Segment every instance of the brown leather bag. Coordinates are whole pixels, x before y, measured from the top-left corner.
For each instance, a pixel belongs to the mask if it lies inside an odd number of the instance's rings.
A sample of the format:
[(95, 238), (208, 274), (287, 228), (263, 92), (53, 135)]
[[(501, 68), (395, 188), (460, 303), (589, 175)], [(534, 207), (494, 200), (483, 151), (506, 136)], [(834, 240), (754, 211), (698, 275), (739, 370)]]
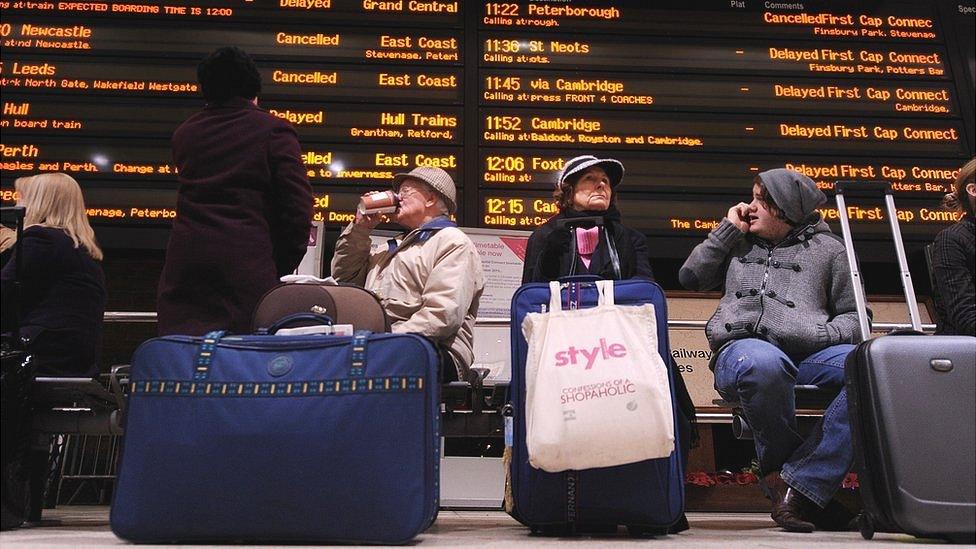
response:
[[(280, 319), (291, 314), (312, 312), (330, 317), (335, 324), (352, 324), (355, 330), (366, 330), (376, 333), (390, 332), (390, 322), (377, 297), (366, 289), (353, 285), (341, 284), (337, 286), (331, 285), (300, 283), (287, 283), (272, 288), (260, 299), (252, 317), (252, 330), (268, 327)], [(314, 324), (310, 321), (305, 323), (298, 322), (291, 327)]]

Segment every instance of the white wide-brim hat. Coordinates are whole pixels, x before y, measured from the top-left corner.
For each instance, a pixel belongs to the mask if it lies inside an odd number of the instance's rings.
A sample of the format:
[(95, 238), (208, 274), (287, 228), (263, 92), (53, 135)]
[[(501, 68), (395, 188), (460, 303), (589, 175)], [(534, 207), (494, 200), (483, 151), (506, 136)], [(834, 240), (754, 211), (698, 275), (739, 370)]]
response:
[(591, 155), (581, 155), (573, 158), (567, 161), (560, 175), (557, 183), (557, 187), (564, 183), (567, 178), (575, 174), (582, 173), (588, 169), (595, 166), (601, 167), (609, 176), (611, 187), (615, 187), (621, 182), (625, 172), (624, 166), (620, 161), (610, 158), (601, 159)]

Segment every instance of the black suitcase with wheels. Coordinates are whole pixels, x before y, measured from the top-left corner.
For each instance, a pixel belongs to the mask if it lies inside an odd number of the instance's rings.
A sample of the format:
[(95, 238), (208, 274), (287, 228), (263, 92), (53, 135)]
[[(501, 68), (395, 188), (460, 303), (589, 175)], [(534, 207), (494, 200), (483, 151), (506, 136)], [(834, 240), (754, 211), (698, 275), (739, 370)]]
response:
[(921, 537), (937, 537), (971, 543), (976, 535), (976, 427), (973, 420), (976, 403), (976, 336), (922, 336), (916, 301), (889, 185), (863, 182), (837, 182), (837, 204), (854, 284), (855, 296), (862, 332), (868, 333), (865, 299), (856, 264), (844, 197), (862, 189), (883, 194), (914, 332), (881, 336), (861, 343), (849, 356), (845, 365), (846, 386), (854, 447), (865, 510), (860, 519), (862, 536), (869, 540), (875, 531), (902, 532)]
[(0, 428), (2, 434), (0, 484), (0, 530), (16, 529), (27, 520), (30, 508), (30, 476), (29, 463), (31, 418), (28, 401), (33, 371), (31, 356), (12, 341), (8, 342), (5, 338), (0, 356), (2, 371), (0, 375)]
[[(29, 404), (30, 385), (35, 375), (31, 357), (24, 348), (19, 336), (19, 290), (20, 278), (18, 265), (13, 284), (2, 297), (3, 307), (4, 330), (0, 352), (0, 438), (0, 526), (0, 531), (18, 527), (26, 521), (29, 513), (30, 486), (29, 462), (31, 418)], [(6, 207), (1, 209), (3, 222), (15, 221), (17, 237), (14, 249), (14, 255), (20, 255), (24, 213), (23, 207)], [(7, 332), (9, 322), (11, 330)]]

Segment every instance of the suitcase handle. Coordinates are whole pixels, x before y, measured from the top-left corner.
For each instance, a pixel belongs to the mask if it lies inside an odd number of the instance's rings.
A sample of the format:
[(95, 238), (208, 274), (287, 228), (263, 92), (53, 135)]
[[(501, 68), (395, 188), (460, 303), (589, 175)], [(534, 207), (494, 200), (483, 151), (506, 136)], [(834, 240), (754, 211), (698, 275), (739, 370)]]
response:
[(845, 180), (835, 182), (835, 190), (836, 194), (844, 194), (848, 196), (884, 196), (892, 193), (891, 184), (884, 181), (853, 181)]
[[(222, 330), (208, 332), (203, 337), (197, 352), (195, 363), (193, 379), (198, 382), (208, 379), (213, 356), (221, 339), (227, 333)], [(351, 351), (349, 377), (363, 377), (365, 373), (368, 341), (371, 332), (367, 330), (360, 330), (355, 333), (349, 345)], [(268, 328), (268, 333), (259, 335), (270, 335), (290, 322), (301, 320), (316, 320), (326, 325), (332, 325), (332, 319), (324, 315), (319, 315), (312, 313), (296, 313), (283, 318)]]
[(330, 326), (334, 323), (332, 318), (326, 315), (307, 312), (300, 312), (291, 314), (281, 318), (268, 327), (263, 329), (259, 329), (259, 333), (263, 335), (273, 335), (279, 330), (299, 322), (311, 322), (318, 324)]
[(845, 194), (862, 196), (882, 193), (900, 271), (902, 285), (913, 331), (921, 332), (921, 322), (913, 284), (908, 266), (890, 183), (875, 181), (836, 181), (835, 188), (837, 209), (848, 262), (851, 274), (856, 306), (862, 338), (866, 341), (870, 336), (870, 320), (867, 313), (867, 304), (853, 244), (853, 238), (848, 217)]
[(556, 229), (574, 229), (578, 227), (586, 228), (595, 227), (601, 227), (605, 224), (602, 216), (590, 216), (592, 217), (569, 218), (560, 219), (556, 221)]
[(575, 275), (559, 277), (557, 280), (564, 286), (571, 283), (578, 283), (594, 285), (596, 281), (603, 279), (600, 276), (591, 274), (582, 274), (578, 275)]

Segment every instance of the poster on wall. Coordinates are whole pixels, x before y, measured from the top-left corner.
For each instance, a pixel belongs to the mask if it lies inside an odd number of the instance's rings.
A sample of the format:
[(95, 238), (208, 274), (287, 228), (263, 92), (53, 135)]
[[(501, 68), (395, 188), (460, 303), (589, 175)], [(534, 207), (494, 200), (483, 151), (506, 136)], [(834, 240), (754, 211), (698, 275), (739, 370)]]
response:
[(461, 228), (474, 243), (482, 263), (485, 281), (485, 287), (480, 301), (478, 320), (497, 319), (506, 320), (510, 319), (510, 305), (513, 294), (521, 284), (523, 266), (526, 248), (530, 232), (526, 231), (473, 228)]

